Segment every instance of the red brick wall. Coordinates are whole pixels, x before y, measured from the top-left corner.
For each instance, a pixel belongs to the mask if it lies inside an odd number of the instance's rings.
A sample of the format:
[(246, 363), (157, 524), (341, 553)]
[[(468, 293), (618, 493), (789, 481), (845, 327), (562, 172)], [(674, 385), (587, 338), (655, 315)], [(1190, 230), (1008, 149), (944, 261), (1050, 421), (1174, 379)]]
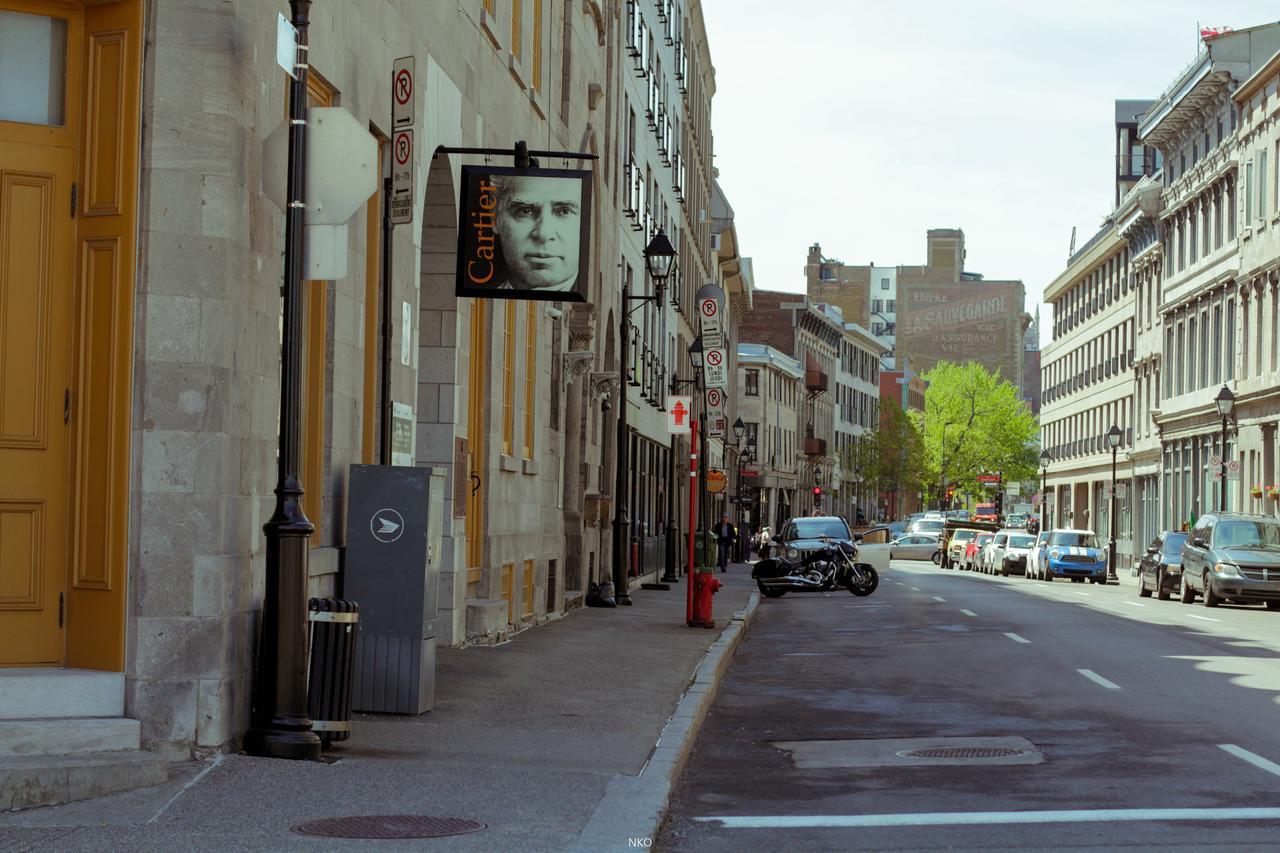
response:
[(796, 331), (793, 324), (794, 311), (778, 307), (783, 303), (802, 302), (806, 299), (804, 294), (757, 290), (752, 295), (753, 306), (739, 325), (738, 342), (743, 343), (755, 343), (769, 345), (783, 353), (794, 357), (796, 350)]

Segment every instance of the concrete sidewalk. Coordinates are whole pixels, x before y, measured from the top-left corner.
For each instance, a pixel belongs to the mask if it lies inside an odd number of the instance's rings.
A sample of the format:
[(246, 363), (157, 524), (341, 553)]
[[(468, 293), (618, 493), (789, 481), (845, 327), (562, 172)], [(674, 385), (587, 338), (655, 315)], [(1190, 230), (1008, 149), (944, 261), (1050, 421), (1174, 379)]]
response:
[[(749, 566), (738, 564), (716, 575), (725, 585), (715, 598), (715, 630), (686, 628), (684, 580), (667, 591), (634, 590), (632, 608), (575, 610), (558, 621), (522, 633), (501, 646), (441, 650), (438, 668), (436, 708), (421, 717), (357, 715), (351, 740), (330, 750), (334, 763), (304, 763), (229, 755), (205, 763), (174, 766), (168, 785), (69, 804), (0, 815), (0, 849), (79, 851), (126, 850), (351, 850), (386, 847), (489, 851), (638, 849), (633, 841), (655, 835), (671, 786), (756, 602)], [(338, 816), (395, 814), (461, 818), (487, 825), (473, 834), (407, 842), (319, 838), (290, 832), (297, 823)]]

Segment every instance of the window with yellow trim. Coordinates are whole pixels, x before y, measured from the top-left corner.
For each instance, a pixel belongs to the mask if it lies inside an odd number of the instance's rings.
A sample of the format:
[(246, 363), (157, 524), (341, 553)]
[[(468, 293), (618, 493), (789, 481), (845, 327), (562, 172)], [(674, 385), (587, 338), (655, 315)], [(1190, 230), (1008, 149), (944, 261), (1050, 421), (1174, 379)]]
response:
[(535, 572), (535, 564), (533, 560), (525, 560), (523, 568), (521, 614), (522, 618), (526, 619), (533, 616), (534, 602), (533, 603)]
[(491, 16), (495, 15), (496, 4), (496, 0), (482, 0), (482, 8)]
[[(330, 329), (328, 298), (330, 282), (314, 280), (304, 282), (304, 332), (306, 337), (304, 355), (304, 399), (300, 475), (304, 492), (302, 509), (315, 528), (308, 542), (311, 548), (320, 547), (333, 540), (324, 516), (324, 495), (330, 467), (326, 459), (326, 446), (329, 442), (327, 395), (331, 381), (331, 370), (329, 357)], [(337, 104), (337, 89), (313, 69), (308, 73), (307, 86), (308, 107), (329, 107)], [(289, 111), (286, 96), (286, 117)]]
[(537, 92), (541, 91), (543, 52), (542, 38), (543, 34), (543, 0), (533, 0), (532, 41), (532, 59), (531, 88)]
[(503, 373), (503, 453), (509, 455), (513, 452), (514, 437), (515, 353), (516, 303), (509, 299), (506, 303), (506, 312), (504, 328)]
[(529, 459), (533, 459), (535, 419), (535, 400), (537, 365), (537, 307), (539, 303), (531, 301), (527, 303), (525, 352), (524, 403), (524, 434), (523, 457)]
[(523, 33), (522, 0), (511, 0), (511, 54), (519, 61), (522, 57), (522, 37)]

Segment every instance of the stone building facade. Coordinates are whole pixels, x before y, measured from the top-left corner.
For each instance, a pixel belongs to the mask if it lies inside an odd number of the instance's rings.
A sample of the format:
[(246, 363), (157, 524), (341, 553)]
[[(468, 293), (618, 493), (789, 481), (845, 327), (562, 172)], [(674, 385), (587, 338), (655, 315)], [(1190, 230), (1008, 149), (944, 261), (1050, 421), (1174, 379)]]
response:
[[(306, 284), (302, 469), (306, 513), (316, 526), (309, 548), (309, 594), (340, 594), (344, 573), (348, 466), (389, 457), (382, 427), (402, 409), (412, 464), (444, 470), (447, 479), (438, 627), (441, 643), (490, 642), (562, 614), (607, 566), (619, 373), (656, 396), (686, 366), (696, 286), (712, 280), (743, 287), (731, 258), (713, 248), (711, 109), (714, 77), (699, 0), (429, 3), (391, 0), (367, 4), (316, 2), (311, 7), (308, 102), (345, 109), (376, 138), (385, 175), (390, 159), (392, 64), (400, 56), (416, 59), (413, 220), (395, 228), (384, 255), (379, 192), (347, 223), (347, 276)], [(59, 463), (42, 476), (70, 487), (72, 501), (47, 514), (50, 540), (75, 542), (69, 554), (38, 568), (56, 584), (38, 597), (48, 648), (1, 642), (0, 683), (16, 665), (105, 672), (122, 693), (121, 714), (141, 721), (140, 744), (172, 757), (236, 748), (246, 727), (264, 582), (263, 524), (272, 512), (279, 413), (283, 212), (270, 201), (264, 162), (284, 161), (267, 141), (287, 117), (288, 77), (275, 61), (276, 19), (286, 3), (116, 0), (84, 2), (24, 3), (35, 29), (67, 26), (69, 50), (114, 76), (58, 80), (87, 112), (21, 121), (58, 127), (58, 145), (45, 146), (0, 114), (0, 170), (49, 171), (46, 187), (21, 197), (27, 205), (78, 197), (81, 216), (53, 219), (61, 256), (84, 258), (83, 269), (57, 268), (58, 304), (85, 306), (83, 331), (50, 336), (69, 359), (49, 362), (47, 406), (33, 423), (73, 427), (76, 465)], [(510, 149), (520, 139), (532, 148), (593, 154), (588, 301), (579, 304), (459, 298), (454, 295), (460, 167), (485, 158), (437, 151), (441, 146)], [(618, 364), (621, 288), (629, 270), (634, 294), (648, 293), (641, 251), (660, 227), (678, 247), (677, 273), (652, 317), (632, 316), (645, 347), (635, 365)], [(658, 436), (662, 414), (630, 387), (636, 440)], [(657, 483), (669, 445), (663, 432), (644, 469)], [(0, 608), (0, 630), (28, 634), (27, 616)], [(88, 145), (83, 175), (65, 153)], [(385, 267), (391, 316), (379, 316)], [(69, 601), (65, 630), (56, 621), (60, 594)], [(52, 712), (76, 688), (50, 693)], [(33, 501), (23, 487), (0, 498)]]
[[(1042, 351), (1042, 442), (1053, 456), (1048, 478), (1051, 520), (1089, 526), (1106, 535), (1108, 501), (1100, 500), (1111, 474), (1106, 449), (1097, 449), (1115, 411), (1125, 434), (1118, 456), (1119, 480), (1127, 493), (1117, 500), (1122, 544), (1117, 569), (1128, 570), (1141, 547), (1161, 533), (1214, 510), (1277, 512), (1266, 491), (1277, 479), (1277, 314), (1277, 218), (1275, 158), (1279, 156), (1274, 99), (1280, 79), (1280, 25), (1270, 24), (1208, 37), (1196, 58), (1138, 120), (1126, 157), (1144, 159), (1147, 174), (1126, 168), (1118, 205), (1103, 227), (1045, 292), (1053, 307), (1054, 341)], [(1222, 424), (1214, 399), (1224, 388), (1236, 397), (1236, 406), (1223, 447)], [(1223, 479), (1214, 459), (1238, 463), (1239, 477)], [(1086, 389), (1087, 411), (1073, 401)]]
[(1239, 383), (1234, 387), (1238, 398), (1235, 419), (1239, 446), (1235, 458), (1240, 467), (1240, 480), (1235, 484), (1240, 507), (1246, 511), (1280, 515), (1280, 502), (1269, 496), (1280, 483), (1280, 466), (1276, 457), (1280, 449), (1280, 287), (1280, 185), (1276, 180), (1280, 163), (1280, 52), (1265, 62), (1233, 92), (1233, 105), (1240, 115), (1236, 158), (1242, 166), (1245, 188), (1241, 207)]
[[(1141, 141), (1161, 152), (1164, 164), (1157, 213), (1161, 256), (1150, 319), (1156, 332), (1151, 342), (1161, 358), (1152, 416), (1160, 445), (1160, 523), (1171, 528), (1213, 509), (1243, 510), (1263, 508), (1249, 493), (1252, 485), (1270, 485), (1275, 476), (1276, 419), (1273, 410), (1274, 362), (1269, 360), (1269, 345), (1275, 338), (1275, 292), (1268, 272), (1276, 256), (1271, 223), (1274, 213), (1274, 181), (1268, 161), (1274, 150), (1274, 137), (1261, 96), (1274, 81), (1274, 70), (1263, 72), (1280, 48), (1280, 24), (1268, 24), (1204, 39), (1201, 52), (1154, 105), (1138, 127)], [(1224, 386), (1238, 397), (1234, 424), (1223, 447), (1221, 424), (1214, 399)], [(1239, 479), (1222, 481), (1211, 462), (1215, 457), (1240, 463)], [(1251, 118), (1247, 130), (1241, 118), (1247, 110)]]
[(833, 498), (837, 513), (855, 524), (859, 518), (869, 519), (875, 516), (875, 494), (864, 478), (863, 471), (869, 469), (872, 450), (870, 439), (879, 427), (880, 361), (881, 343), (871, 332), (855, 323), (846, 322), (840, 344), (835, 376), (835, 404)]
[(757, 526), (769, 526), (777, 533), (799, 505), (797, 497), (799, 465), (799, 412), (804, 399), (804, 373), (796, 359), (768, 344), (743, 342), (738, 344), (738, 388), (739, 410), (746, 428), (746, 443), (756, 447), (755, 461), (744, 468), (744, 482), (751, 492), (748, 513), (749, 522)]
[[(1134, 417), (1131, 368), (1133, 343), (1134, 303), (1127, 245), (1110, 220), (1070, 258), (1068, 265), (1045, 290), (1045, 301), (1052, 306), (1056, 336), (1040, 353), (1044, 386), (1040, 416), (1042, 447), (1052, 455), (1047, 478), (1047, 517), (1053, 526), (1092, 529), (1104, 536), (1110, 529), (1110, 501), (1104, 493), (1110, 484), (1112, 455), (1105, 436), (1113, 425), (1121, 430), (1122, 438), (1118, 455), (1118, 478), (1129, 481)], [(1117, 556), (1126, 563), (1133, 556), (1131, 515), (1127, 496), (1117, 500)]]
[[(805, 396), (800, 407), (799, 480), (802, 492), (806, 484), (810, 489), (806, 501), (794, 507), (794, 512), (834, 511), (831, 486), (835, 469), (835, 406), (834, 381), (844, 329), (843, 314), (834, 306), (815, 302), (803, 295), (776, 291), (756, 290), (753, 295), (753, 307), (740, 324), (740, 342), (765, 344), (796, 359), (804, 372), (803, 385)], [(822, 491), (816, 495), (811, 491), (816, 484)]]

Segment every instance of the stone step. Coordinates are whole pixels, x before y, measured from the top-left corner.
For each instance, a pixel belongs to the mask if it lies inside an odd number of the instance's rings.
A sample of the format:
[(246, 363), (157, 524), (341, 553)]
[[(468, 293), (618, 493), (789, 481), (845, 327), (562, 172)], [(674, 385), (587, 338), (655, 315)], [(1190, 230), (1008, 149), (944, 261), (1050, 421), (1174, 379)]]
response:
[(140, 749), (140, 724), (137, 720), (122, 718), (94, 718), (0, 720), (0, 757), (69, 754), (135, 750)]
[(124, 713), (124, 674), (76, 669), (17, 669), (0, 669), (0, 719), (40, 719), (74, 717), (121, 717)]
[(136, 750), (75, 755), (0, 757), (0, 812), (69, 802), (122, 791), (162, 784), (168, 780), (168, 764), (164, 759), (150, 752)]

